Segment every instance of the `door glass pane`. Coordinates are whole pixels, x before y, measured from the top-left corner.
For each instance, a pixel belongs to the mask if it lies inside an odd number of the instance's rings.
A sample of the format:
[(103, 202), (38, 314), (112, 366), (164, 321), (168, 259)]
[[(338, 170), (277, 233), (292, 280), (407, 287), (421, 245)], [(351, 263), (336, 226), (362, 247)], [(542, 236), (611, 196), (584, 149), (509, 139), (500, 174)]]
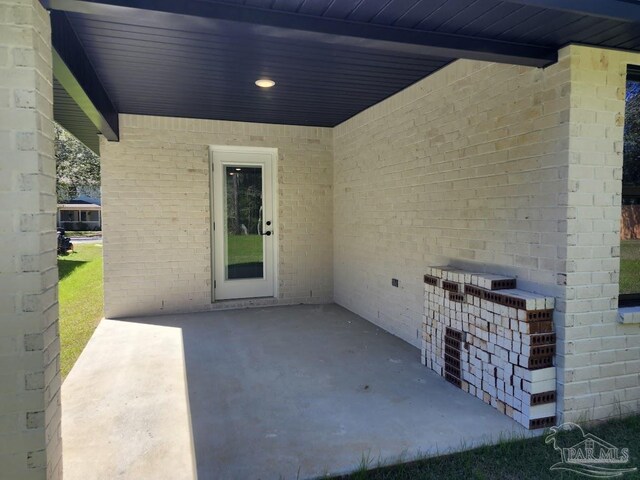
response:
[(264, 269), (263, 260), (263, 238), (261, 234), (262, 224), (262, 167), (225, 166), (226, 210), (226, 266), (226, 279), (263, 278)]

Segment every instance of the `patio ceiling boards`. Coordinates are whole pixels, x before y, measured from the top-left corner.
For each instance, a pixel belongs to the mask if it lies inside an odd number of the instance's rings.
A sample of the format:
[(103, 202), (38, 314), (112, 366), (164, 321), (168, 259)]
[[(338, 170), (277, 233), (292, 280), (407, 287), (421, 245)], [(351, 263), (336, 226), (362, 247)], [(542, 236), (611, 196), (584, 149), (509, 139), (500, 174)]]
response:
[(54, 118), (57, 120), (64, 119), (64, 126), (69, 131), (79, 140), (94, 152), (99, 155), (99, 141), (98, 136), (99, 130), (87, 116), (56, 78), (54, 78), (53, 84), (54, 102)]
[[(556, 62), (557, 49), (571, 42), (640, 51), (640, 2), (617, 0), (249, 0), (180, 0), (41, 0), (52, 11), (53, 40), (55, 52), (76, 81), (74, 100), (79, 95), (77, 85), (83, 87), (86, 114), (108, 139), (117, 139), (117, 113), (333, 127), (459, 58), (465, 58), (541, 67)], [(260, 77), (272, 78), (277, 84), (270, 90), (258, 89), (253, 82)], [(64, 110), (56, 115), (62, 124), (70, 123), (71, 112)]]

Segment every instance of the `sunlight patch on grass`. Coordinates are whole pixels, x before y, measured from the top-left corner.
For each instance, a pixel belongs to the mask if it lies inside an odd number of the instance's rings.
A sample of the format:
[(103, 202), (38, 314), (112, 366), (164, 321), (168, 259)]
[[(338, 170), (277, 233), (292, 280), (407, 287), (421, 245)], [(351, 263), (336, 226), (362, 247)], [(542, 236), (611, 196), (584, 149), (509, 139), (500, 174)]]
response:
[(103, 273), (102, 246), (93, 244), (75, 246), (75, 252), (58, 258), (58, 264), (60, 281), (59, 286), (61, 361), (61, 371), (63, 379), (69, 373), (94, 331), (103, 315)]

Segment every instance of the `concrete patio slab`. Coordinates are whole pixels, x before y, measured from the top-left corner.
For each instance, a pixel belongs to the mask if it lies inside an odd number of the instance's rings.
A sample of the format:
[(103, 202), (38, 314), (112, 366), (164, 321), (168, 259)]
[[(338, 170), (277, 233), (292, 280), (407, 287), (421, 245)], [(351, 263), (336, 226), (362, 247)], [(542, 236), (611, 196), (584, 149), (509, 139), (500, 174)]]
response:
[(419, 350), (337, 305), (277, 307), (123, 320), (103, 320), (62, 387), (64, 468), (66, 479), (217, 479), (274, 479), (307, 478), (357, 469), (364, 457), (375, 463), (413, 457), (419, 453), (444, 452), (496, 440), (499, 436), (529, 434), (512, 420), (451, 385), (419, 363)]

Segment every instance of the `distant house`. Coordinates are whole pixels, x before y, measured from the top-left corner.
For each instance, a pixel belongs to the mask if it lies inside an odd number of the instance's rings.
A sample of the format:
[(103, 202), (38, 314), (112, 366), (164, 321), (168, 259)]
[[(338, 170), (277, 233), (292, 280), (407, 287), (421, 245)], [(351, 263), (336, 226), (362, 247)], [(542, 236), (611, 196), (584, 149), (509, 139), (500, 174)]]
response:
[(68, 230), (101, 230), (101, 205), (87, 200), (76, 199), (65, 203), (57, 205), (58, 215), (57, 226)]

